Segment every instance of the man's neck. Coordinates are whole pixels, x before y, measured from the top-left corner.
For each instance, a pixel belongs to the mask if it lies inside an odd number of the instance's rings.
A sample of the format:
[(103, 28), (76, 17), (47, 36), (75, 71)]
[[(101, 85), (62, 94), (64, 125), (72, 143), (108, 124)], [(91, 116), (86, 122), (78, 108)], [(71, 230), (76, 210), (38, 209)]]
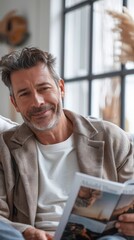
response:
[(72, 122), (64, 115), (62, 118), (55, 127), (47, 131), (43, 131), (35, 134), (38, 141), (42, 144), (46, 145), (50, 144), (54, 144), (65, 141), (67, 139), (70, 137), (73, 131), (73, 129)]

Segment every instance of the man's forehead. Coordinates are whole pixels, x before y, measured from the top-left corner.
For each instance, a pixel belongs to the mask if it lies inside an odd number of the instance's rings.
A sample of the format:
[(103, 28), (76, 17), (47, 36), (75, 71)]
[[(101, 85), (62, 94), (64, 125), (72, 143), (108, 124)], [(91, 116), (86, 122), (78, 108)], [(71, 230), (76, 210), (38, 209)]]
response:
[(13, 73), (12, 72), (11, 78), (11, 82), (13, 86), (13, 88), (24, 88), (32, 86), (34, 86), (38, 87), (47, 85), (51, 84), (51, 85), (55, 84), (55, 83), (47, 68), (48, 67), (42, 66), (37, 66), (37, 68), (33, 68), (17, 71)]
[(41, 65), (37, 65), (29, 68), (17, 70), (18, 71), (13, 71), (10, 76), (11, 80), (17, 79), (18, 77), (18, 81), (20, 79), (25, 79), (23, 80), (30, 79), (31, 77), (31, 81), (33, 77), (33, 81), (35, 79), (40, 79), (42, 78), (47, 80), (48, 78), (48, 80), (52, 79), (52, 78), (51, 74), (48, 68), (43, 64), (39, 64)]

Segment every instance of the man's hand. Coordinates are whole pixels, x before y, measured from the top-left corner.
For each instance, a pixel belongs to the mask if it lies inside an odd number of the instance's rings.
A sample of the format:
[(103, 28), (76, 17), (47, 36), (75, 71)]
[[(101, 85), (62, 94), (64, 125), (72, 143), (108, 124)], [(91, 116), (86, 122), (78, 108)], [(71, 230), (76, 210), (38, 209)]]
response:
[(52, 240), (53, 238), (53, 237), (44, 231), (42, 230), (37, 229), (33, 227), (29, 227), (31, 228), (27, 228), (23, 233), (24, 238), (27, 240)]
[(130, 236), (134, 236), (134, 213), (129, 214), (131, 213), (126, 214), (128, 213), (120, 215), (118, 220), (120, 221), (118, 222), (117, 222), (115, 226), (118, 230), (118, 232), (119, 232), (125, 235)]

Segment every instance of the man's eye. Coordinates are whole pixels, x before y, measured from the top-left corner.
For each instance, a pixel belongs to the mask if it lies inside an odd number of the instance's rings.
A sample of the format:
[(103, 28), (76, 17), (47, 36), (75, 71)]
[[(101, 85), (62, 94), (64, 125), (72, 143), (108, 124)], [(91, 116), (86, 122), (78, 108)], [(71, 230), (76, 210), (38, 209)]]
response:
[(50, 89), (50, 87), (44, 87), (40, 89), (38, 90), (40, 91), (45, 91)]
[(28, 92), (24, 92), (20, 94), (19, 97), (21, 97), (29, 95), (29, 93)]

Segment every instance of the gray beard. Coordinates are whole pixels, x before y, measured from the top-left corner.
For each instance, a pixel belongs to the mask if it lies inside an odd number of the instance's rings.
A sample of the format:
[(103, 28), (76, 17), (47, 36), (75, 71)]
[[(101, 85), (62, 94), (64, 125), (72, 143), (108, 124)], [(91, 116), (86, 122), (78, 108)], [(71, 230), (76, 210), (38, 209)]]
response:
[(44, 127), (41, 127), (37, 124), (32, 123), (27, 120), (23, 115), (21, 115), (26, 125), (32, 130), (36, 130), (37, 132), (37, 130), (42, 132), (43, 131), (47, 131), (55, 127), (57, 124), (60, 117), (60, 114), (57, 114), (57, 115), (56, 119), (55, 119), (49, 123), (50, 124)]

